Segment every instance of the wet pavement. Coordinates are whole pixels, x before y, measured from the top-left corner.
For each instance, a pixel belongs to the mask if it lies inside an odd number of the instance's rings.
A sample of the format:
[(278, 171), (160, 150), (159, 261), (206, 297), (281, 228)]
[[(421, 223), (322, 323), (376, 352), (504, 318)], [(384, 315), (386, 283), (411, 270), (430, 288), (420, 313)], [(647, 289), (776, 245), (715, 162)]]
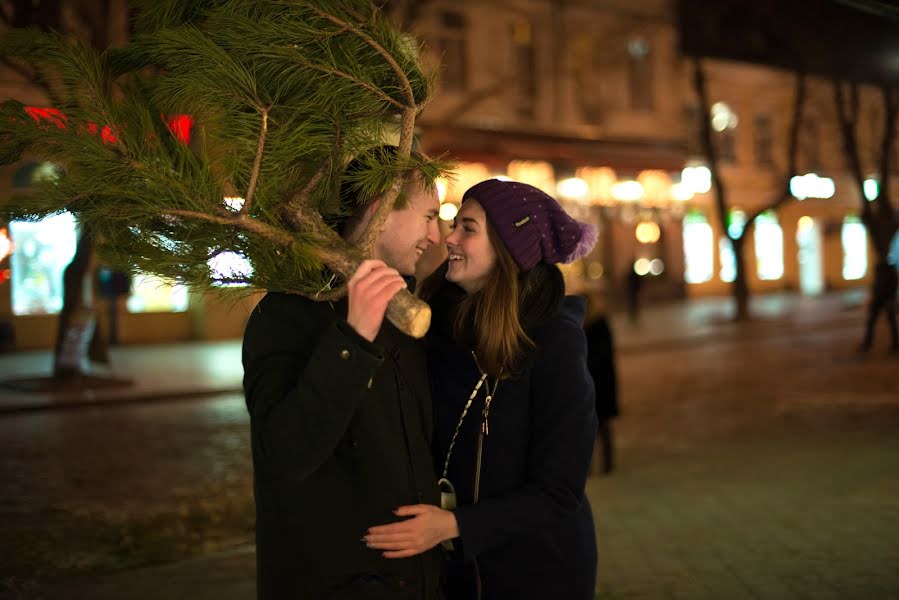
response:
[[(761, 298), (754, 305), (757, 320), (747, 325), (728, 322), (730, 302), (711, 299), (647, 309), (638, 328), (615, 315), (613, 325), (618, 343), (622, 415), (616, 423), (618, 465), (612, 476), (590, 478), (587, 489), (596, 517), (600, 557), (598, 588), (601, 598), (899, 598), (899, 429), (899, 357), (887, 353), (886, 331), (880, 331), (871, 355), (856, 354), (863, 321), (861, 292), (810, 299), (787, 295)], [(179, 598), (228, 600), (253, 597), (252, 498), (246, 412), (238, 394), (174, 402), (159, 394), (67, 410), (37, 408), (0, 414), (0, 515), (5, 530), (0, 542), (0, 598)], [(239, 343), (214, 344), (212, 367), (203, 367), (204, 346), (130, 349), (132, 362), (122, 372), (177, 371), (192, 383), (191, 373), (233, 373), (239, 366)], [(16, 355), (0, 356), (0, 376), (8, 374)], [(0, 391), (0, 407), (15, 404), (10, 394)], [(167, 366), (162, 356), (178, 355), (177, 364)], [(168, 398), (186, 398), (171, 384)], [(225, 386), (223, 380), (211, 375), (205, 383)]]

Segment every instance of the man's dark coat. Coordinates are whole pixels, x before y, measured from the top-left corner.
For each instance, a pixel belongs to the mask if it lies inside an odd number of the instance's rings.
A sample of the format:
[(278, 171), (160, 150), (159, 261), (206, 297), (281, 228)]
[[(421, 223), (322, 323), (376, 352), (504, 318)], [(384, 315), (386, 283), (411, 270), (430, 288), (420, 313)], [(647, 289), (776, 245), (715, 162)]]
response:
[(332, 303), (316, 302), (294, 295), (269, 293), (254, 310), (246, 327), (243, 350), (244, 386), (251, 422), (256, 515), (258, 598), (263, 599), (436, 599), (440, 566), (439, 549), (408, 559), (386, 559), (360, 541), (368, 527), (399, 520), (391, 511), (399, 505), (440, 502), (430, 454), (430, 438), (433, 424), (425, 357), (418, 343), (385, 322), (374, 344), (362, 338), (345, 322), (346, 302)]

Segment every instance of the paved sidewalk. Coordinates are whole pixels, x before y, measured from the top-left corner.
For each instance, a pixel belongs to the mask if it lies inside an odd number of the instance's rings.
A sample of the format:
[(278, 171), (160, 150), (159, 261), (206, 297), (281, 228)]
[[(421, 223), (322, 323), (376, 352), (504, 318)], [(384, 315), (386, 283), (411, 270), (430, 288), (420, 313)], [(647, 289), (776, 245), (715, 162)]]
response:
[(189, 398), (237, 392), (241, 391), (242, 371), (239, 340), (228, 341), (115, 347), (110, 350), (111, 360), (109, 369), (102, 366), (93, 368), (92, 374), (132, 380), (133, 384), (123, 387), (110, 387), (63, 393), (44, 393), (20, 391), (1, 384), (6, 380), (46, 376), (52, 372), (52, 353), (48, 351), (30, 351), (0, 355), (0, 414), (79, 407), (99, 404)]
[[(867, 360), (855, 355), (856, 340), (862, 333), (864, 292), (856, 291), (810, 299), (786, 294), (754, 299), (754, 323), (730, 323), (731, 300), (707, 299), (649, 307), (637, 327), (626, 322), (626, 315), (612, 316), (619, 352), (619, 370), (623, 388), (623, 417), (617, 425), (619, 453), (618, 470), (610, 478), (591, 478), (587, 489), (596, 517), (600, 554), (599, 598), (681, 598), (840, 599), (899, 598), (899, 495), (899, 379), (896, 359), (878, 348)], [(115, 600), (130, 599), (236, 600), (254, 598), (254, 549), (242, 544), (229, 551), (176, 563), (90, 576), (24, 591), (20, 598)], [(139, 376), (137, 401), (193, 390), (197, 393), (240, 388), (239, 342), (116, 349), (116, 373)], [(0, 356), (0, 379), (19, 368), (33, 375), (42, 358), (33, 354)], [(116, 402), (112, 394), (95, 400), (46, 398), (30, 404), (37, 407), (69, 402)], [(0, 391), (0, 406), (25, 406), (24, 401)]]

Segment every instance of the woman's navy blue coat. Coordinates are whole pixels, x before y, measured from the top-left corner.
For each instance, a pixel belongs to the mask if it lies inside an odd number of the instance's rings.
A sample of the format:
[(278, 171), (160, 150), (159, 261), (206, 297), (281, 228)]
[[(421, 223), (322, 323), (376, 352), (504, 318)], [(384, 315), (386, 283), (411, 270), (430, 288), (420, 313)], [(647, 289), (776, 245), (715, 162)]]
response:
[[(452, 454), (448, 477), (457, 491), (459, 507), (454, 511), (461, 532), (447, 569), (449, 598), (474, 598), (474, 582), (469, 576), (476, 558), (485, 600), (538, 599), (588, 600), (594, 597), (597, 558), (592, 512), (583, 490), (597, 434), (593, 383), (586, 366), (586, 343), (582, 327), (586, 303), (582, 298), (566, 297), (555, 315), (528, 333), (538, 346), (522, 375), (500, 382), (489, 410), (489, 433), (484, 439), (479, 503), (473, 504), (476, 451), (485, 394), (483, 385), (466, 416)], [(432, 301), (435, 319), (429, 338), (429, 362), (436, 419), (434, 445), (438, 477), (463, 407), (480, 375), (469, 348), (461, 348), (453, 341), (450, 308), (460, 292), (454, 285), (446, 285)]]

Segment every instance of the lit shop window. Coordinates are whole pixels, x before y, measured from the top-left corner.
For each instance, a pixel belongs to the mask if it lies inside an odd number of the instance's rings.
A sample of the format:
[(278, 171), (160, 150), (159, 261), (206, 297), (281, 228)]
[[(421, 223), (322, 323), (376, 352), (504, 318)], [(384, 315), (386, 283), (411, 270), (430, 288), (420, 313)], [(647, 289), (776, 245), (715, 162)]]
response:
[(238, 253), (230, 251), (226, 251), (216, 255), (208, 261), (211, 276), (216, 281), (215, 285), (221, 287), (227, 287), (234, 286), (241, 287), (246, 286), (245, 279), (252, 276), (253, 272), (253, 268), (249, 260), (244, 256)]
[(844, 219), (841, 231), (841, 237), (843, 253), (843, 262), (842, 275), (845, 280), (857, 280), (863, 278), (867, 270), (867, 233), (863, 224), (857, 216), (848, 216)]
[(724, 236), (719, 239), (719, 255), (721, 267), (719, 273), (720, 280), (727, 283), (733, 282), (736, 277), (736, 265), (735, 256), (733, 250), (733, 246), (730, 238)]
[(703, 213), (695, 211), (685, 215), (683, 227), (683, 236), (686, 268), (685, 273), (685, 282), (690, 283), (702, 283), (711, 280), (713, 273), (714, 246), (712, 229)]
[(63, 272), (73, 258), (77, 242), (76, 224), (73, 216), (66, 212), (35, 222), (14, 221), (9, 224), (10, 235), (15, 251), (10, 257), (12, 304), (13, 314), (20, 315), (55, 314), (61, 310), (63, 303)]
[(126, 305), (129, 312), (136, 313), (171, 312), (185, 312), (188, 308), (188, 290), (186, 286), (148, 274), (137, 274), (132, 281), (132, 294), (128, 297)]
[(757, 272), (759, 280), (779, 280), (784, 274), (783, 251), (783, 233), (775, 214), (769, 211), (759, 215), (755, 222), (755, 247), (757, 262)]

